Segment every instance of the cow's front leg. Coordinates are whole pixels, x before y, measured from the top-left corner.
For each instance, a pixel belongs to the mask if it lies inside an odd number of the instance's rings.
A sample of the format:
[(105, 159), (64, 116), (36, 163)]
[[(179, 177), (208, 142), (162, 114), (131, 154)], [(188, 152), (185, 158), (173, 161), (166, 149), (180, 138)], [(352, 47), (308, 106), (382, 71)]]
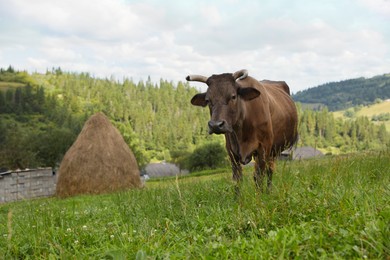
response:
[(232, 171), (233, 175), (232, 176), (235, 183), (234, 189), (235, 193), (238, 197), (240, 194), (240, 188), (242, 181), (243, 177), (242, 173), (242, 169), (239, 156), (237, 152), (238, 146), (236, 137), (233, 135), (227, 134), (225, 135), (226, 143), (226, 148), (231, 163)]
[(234, 186), (235, 193), (238, 197), (240, 194), (240, 188), (242, 181), (243, 177), (242, 173), (242, 169), (241, 165), (238, 160), (234, 155), (229, 155), (230, 158), (232, 170), (233, 175), (232, 176), (233, 180), (235, 183), (235, 188)]
[(272, 159), (266, 164), (267, 170), (267, 178), (268, 176), (267, 183), (267, 191), (269, 194), (272, 190), (272, 178), (275, 166), (274, 161), (274, 159)]

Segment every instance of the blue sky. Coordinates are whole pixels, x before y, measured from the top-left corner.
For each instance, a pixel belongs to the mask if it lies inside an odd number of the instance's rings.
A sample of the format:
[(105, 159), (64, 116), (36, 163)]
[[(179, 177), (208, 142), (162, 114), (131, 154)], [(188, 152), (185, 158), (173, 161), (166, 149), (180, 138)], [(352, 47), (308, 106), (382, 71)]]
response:
[[(260, 1), (238, 0), (215, 1), (139, 0), (69, 0), (65, 1), (49, 0), (0, 0), (0, 67), (5, 68), (12, 64), (16, 69), (42, 73), (53, 67), (61, 67), (64, 71), (88, 72), (97, 77), (114, 77), (119, 80), (125, 77), (132, 78), (136, 81), (149, 77), (157, 82), (162, 78), (176, 82), (183, 81), (188, 74), (199, 74), (208, 75), (234, 71), (245, 68), (249, 70), (249, 74), (259, 79), (285, 80), (294, 92), (328, 82), (364, 76), (369, 77), (390, 72), (390, 0), (318, 0), (314, 1), (300, 0), (264, 0)], [(201, 88), (201, 83), (190, 83)]]

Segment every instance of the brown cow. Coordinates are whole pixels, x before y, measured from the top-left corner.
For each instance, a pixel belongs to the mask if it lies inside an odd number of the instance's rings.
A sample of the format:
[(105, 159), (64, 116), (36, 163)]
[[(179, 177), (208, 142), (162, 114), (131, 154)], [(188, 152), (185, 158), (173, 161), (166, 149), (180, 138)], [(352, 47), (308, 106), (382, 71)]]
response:
[(249, 76), (247, 70), (241, 70), (232, 74), (228, 73), (207, 77), (198, 75), (190, 75), (185, 78), (189, 81), (198, 81), (208, 84), (207, 92), (198, 94), (192, 98), (191, 103), (196, 106), (209, 106), (211, 118), (208, 124), (210, 134), (225, 134), (226, 146), (232, 166), (233, 178), (236, 182), (236, 191), (239, 192), (239, 184), (242, 179), (242, 171), (241, 164), (248, 164), (254, 156), (255, 162), (254, 180), (258, 189), (263, 190), (263, 180), (266, 172), (268, 177), (267, 190), (270, 191), (272, 184), (272, 176), (274, 168), (274, 161), (278, 154), (285, 149), (289, 148), (297, 141), (297, 110), (291, 97), (288, 85), (282, 81), (259, 81)]

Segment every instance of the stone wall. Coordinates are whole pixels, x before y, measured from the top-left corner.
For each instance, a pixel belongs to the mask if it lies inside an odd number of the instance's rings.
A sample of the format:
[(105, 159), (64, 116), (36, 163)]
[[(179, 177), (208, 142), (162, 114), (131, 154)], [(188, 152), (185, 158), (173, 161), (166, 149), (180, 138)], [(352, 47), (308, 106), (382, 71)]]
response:
[(0, 203), (29, 199), (34, 198), (54, 196), (56, 187), (56, 176), (53, 172), (52, 168), (41, 168), (39, 169), (26, 170), (16, 171), (11, 171), (0, 174)]

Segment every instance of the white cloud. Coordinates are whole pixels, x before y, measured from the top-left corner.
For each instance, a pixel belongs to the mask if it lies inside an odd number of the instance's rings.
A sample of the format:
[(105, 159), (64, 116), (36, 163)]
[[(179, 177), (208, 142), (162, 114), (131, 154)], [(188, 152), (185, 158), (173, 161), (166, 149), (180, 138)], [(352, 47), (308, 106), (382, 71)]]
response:
[(389, 21), (390, 17), (390, 1), (388, 0), (359, 0), (359, 1), (362, 5), (379, 14), (386, 16)]
[(31, 66), (29, 67), (35, 68), (42, 71), (43, 70), (47, 68), (50, 63), (45, 59), (40, 59), (29, 57), (25, 60), (27, 60), (27, 65)]
[(205, 6), (200, 9), (201, 17), (202, 20), (206, 21), (207, 25), (211, 27), (220, 26), (222, 22), (222, 18), (218, 8), (215, 6)]
[(90, 0), (48, 1), (44, 0), (30, 1), (20, 0), (10, 1), (8, 8), (18, 20), (20, 22), (27, 26), (31, 24), (36, 27), (44, 33), (53, 35), (66, 36), (75, 36), (104, 41), (105, 40), (110, 41), (119, 40), (128, 35), (133, 35), (141, 32), (142, 26), (139, 22), (139, 15), (137, 15), (137, 7), (128, 5), (120, 1), (103, 0), (98, 2)]
[(187, 74), (201, 74), (208, 75), (225, 72), (232, 72), (244, 68), (249, 69), (250, 74), (260, 79), (286, 80), (294, 91), (331, 81), (363, 76), (388, 73), (390, 61), (390, 33), (385, 22), (389, 20), (389, 0), (360, 0), (356, 3), (347, 0), (327, 1), (252, 1), (248, 0), (234, 1), (175, 1), (103, 0), (99, 1), (85, 0), (54, 1), (50, 0), (15, 0), (6, 2), (0, 1), (0, 66), (5, 67), (11, 64), (17, 68), (42, 71), (59, 66), (64, 70), (75, 71), (87, 71), (99, 77), (109, 77), (114, 74), (119, 80), (124, 76), (145, 80), (150, 75), (155, 82), (161, 78), (174, 81), (183, 80)]

